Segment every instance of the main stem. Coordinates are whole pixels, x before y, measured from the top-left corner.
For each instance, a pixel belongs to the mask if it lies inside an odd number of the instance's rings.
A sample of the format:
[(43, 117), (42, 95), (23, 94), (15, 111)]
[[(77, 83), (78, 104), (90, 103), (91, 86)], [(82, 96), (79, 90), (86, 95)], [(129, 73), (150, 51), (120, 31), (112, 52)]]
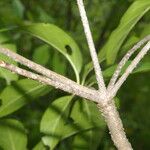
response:
[(132, 150), (132, 147), (126, 136), (125, 132), (124, 131), (123, 125), (118, 112), (115, 106), (114, 101), (115, 100), (112, 100), (103, 107), (100, 107), (102, 106), (98, 104), (99, 110), (101, 111), (103, 118), (104, 116), (105, 122), (106, 122), (109, 129), (109, 132), (111, 136), (111, 138), (115, 145), (118, 149), (119, 150)]
[(120, 118), (116, 108), (114, 104), (114, 101), (109, 97), (104, 81), (100, 65), (99, 64), (99, 63), (92, 36), (90, 29), (89, 24), (84, 6), (83, 1), (84, 0), (77, 0), (77, 3), (78, 5), (81, 18), (88, 44), (90, 51), (91, 56), (95, 71), (96, 77), (97, 80), (100, 93), (100, 94), (103, 98), (103, 106), (100, 104), (98, 105), (104, 117), (110, 131), (111, 136), (114, 143), (116, 147), (120, 150), (132, 150), (131, 144), (129, 143), (124, 131), (121, 119)]

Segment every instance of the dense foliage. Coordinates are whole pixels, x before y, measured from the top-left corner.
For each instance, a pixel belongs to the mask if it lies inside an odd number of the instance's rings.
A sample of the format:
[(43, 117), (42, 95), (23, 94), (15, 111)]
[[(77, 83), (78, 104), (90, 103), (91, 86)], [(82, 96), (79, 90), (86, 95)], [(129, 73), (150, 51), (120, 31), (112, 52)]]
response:
[[(52, 149), (63, 150), (111, 150), (115, 149), (109, 135), (108, 130), (95, 104), (64, 92), (42, 84), (32, 80), (24, 78), (4, 69), (0, 68), (0, 150), (23, 150), (27, 149), (40, 150)], [(0, 0), (0, 46), (9, 48), (27, 58), (69, 78), (82, 84), (92, 88), (97, 88), (94, 74), (88, 49), (75, 0), (37, 0)], [(85, 0), (86, 8), (96, 47), (99, 57), (99, 61), (101, 62), (106, 83), (108, 82), (118, 62), (128, 50), (138, 41), (150, 33), (150, 26), (149, 22), (150, 14), (150, 0)], [(116, 103), (127, 134), (134, 148), (138, 150), (149, 149), (150, 145), (149, 141), (150, 137), (150, 103), (149, 99), (150, 95), (150, 55), (148, 54), (129, 78), (119, 92), (116, 98)], [(10, 63), (21, 66), (18, 64), (7, 57), (0, 54), (0, 60), (5, 60)]]

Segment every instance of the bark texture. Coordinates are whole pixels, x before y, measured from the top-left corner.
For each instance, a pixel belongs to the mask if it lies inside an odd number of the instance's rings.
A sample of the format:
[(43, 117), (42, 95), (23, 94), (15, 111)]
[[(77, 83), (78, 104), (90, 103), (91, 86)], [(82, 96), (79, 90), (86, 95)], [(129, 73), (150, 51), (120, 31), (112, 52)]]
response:
[(132, 147), (128, 140), (124, 131), (123, 125), (118, 112), (116, 106), (115, 108), (114, 100), (111, 100), (110, 102), (105, 105), (106, 106), (100, 107), (102, 106), (98, 104), (98, 107), (101, 112), (103, 117), (104, 117), (105, 121), (106, 122), (109, 129), (109, 132), (111, 136), (111, 138), (115, 145), (118, 149), (119, 150), (132, 150)]

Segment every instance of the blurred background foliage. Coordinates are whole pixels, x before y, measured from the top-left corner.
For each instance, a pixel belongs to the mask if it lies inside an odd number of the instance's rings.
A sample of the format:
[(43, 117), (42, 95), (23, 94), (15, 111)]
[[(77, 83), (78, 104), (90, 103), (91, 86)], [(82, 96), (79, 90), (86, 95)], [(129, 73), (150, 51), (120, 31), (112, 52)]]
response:
[[(48, 23), (53, 24), (59, 27), (72, 37), (78, 45), (82, 54), (83, 60), (83, 65), (84, 66), (91, 61), (80, 18), (75, 0), (5, 0), (0, 0), (0, 31), (6, 31), (0, 33), (0, 43), (5, 45), (10, 44), (14, 44), (9, 46), (20, 54), (52, 70), (70, 78), (76, 80), (73, 70), (69, 62), (65, 58), (65, 57), (49, 45), (25, 32), (20, 31), (17, 27), (25, 24), (36, 23)], [(150, 60), (150, 55), (148, 54), (143, 61), (147, 63), (146, 69), (137, 74), (131, 75), (120, 90), (117, 96), (117, 102), (119, 111), (128, 137), (132, 144), (134, 149), (139, 150), (148, 150), (150, 146), (150, 103), (149, 99), (150, 95), (150, 63), (147, 62)], [(35, 100), (29, 103), (20, 109), (4, 117), (4, 119), (12, 118), (20, 121), (23, 125), (28, 138), (27, 145), (28, 149), (42, 150), (49, 149), (40, 142), (35, 148), (35, 146), (41, 139), (45, 131), (43, 131), (40, 122), (43, 115), (49, 104), (53, 103), (56, 108), (57, 104), (61, 110), (62, 109), (61, 104), (59, 105), (53, 100), (60, 98), (64, 99), (68, 94), (56, 89), (45, 87), (40, 91), (45, 91), (45, 94), (32, 95)], [(135, 0), (84, 0), (97, 52), (99, 52), (107, 41), (112, 32), (118, 25), (121, 18), (128, 8)], [(84, 132), (76, 129), (73, 133), (65, 135), (55, 147), (56, 150), (86, 149), (111, 150), (115, 149), (111, 140), (108, 130), (104, 124), (104, 120), (101, 120), (101, 129), (95, 131), (91, 130), (94, 137), (90, 136), (94, 144), (88, 144), (90, 140), (86, 138), (90, 132), (89, 127), (86, 123), (88, 132)], [(125, 53), (131, 46), (142, 38), (150, 33), (150, 11), (140, 19), (140, 20), (132, 30), (123, 44), (115, 62), (115, 64), (120, 60)], [(11, 75), (7, 72), (7, 78), (4, 78), (1, 74), (0, 83), (0, 89), (1, 93), (8, 86), (12, 85), (16, 87), (14, 82), (25, 78)], [(92, 85), (94, 89), (98, 87), (93, 83), (93, 70), (88, 75), (85, 83), (84, 84), (89, 86)], [(76, 110), (70, 106), (73, 110), (72, 115), (68, 120), (71, 122), (75, 116), (85, 115), (82, 108), (83, 114), (77, 114)], [(104, 60), (101, 65), (104, 70), (112, 66), (105, 61)], [(112, 73), (108, 73), (105, 78), (107, 83)], [(83, 67), (79, 76), (84, 76), (84, 67)], [(0, 126), (0, 135), (3, 135)], [(0, 102), (2, 102), (3, 94), (0, 98), (1, 98)], [(65, 130), (65, 127), (64, 127), (58, 130)], [(91, 109), (95, 107), (90, 104)], [(100, 119), (95, 117), (94, 120)], [(0, 147), (2, 147), (0, 139)], [(29, 86), (33, 87), (30, 84), (26, 86)], [(3, 117), (0, 121), (3, 122)], [(74, 107), (77, 107), (77, 103)], [(7, 119), (5, 122), (9, 122)], [(50, 124), (53, 124), (53, 120)], [(88, 120), (89, 115), (86, 119)], [(81, 121), (79, 118), (77, 120)]]

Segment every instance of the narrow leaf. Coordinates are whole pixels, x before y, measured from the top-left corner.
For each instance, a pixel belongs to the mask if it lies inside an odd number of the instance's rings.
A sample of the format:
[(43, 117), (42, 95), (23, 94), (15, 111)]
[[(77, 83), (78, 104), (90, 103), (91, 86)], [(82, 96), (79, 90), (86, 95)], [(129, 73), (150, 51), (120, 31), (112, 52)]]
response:
[(106, 55), (107, 63), (109, 64), (113, 64), (115, 62), (118, 52), (124, 41), (128, 35), (129, 33), (140, 19), (142, 18), (145, 13), (149, 11), (150, 7), (150, 1), (148, 0), (137, 0), (132, 4), (123, 16), (118, 27), (113, 31), (108, 41), (100, 53), (105, 53), (106, 51)]

